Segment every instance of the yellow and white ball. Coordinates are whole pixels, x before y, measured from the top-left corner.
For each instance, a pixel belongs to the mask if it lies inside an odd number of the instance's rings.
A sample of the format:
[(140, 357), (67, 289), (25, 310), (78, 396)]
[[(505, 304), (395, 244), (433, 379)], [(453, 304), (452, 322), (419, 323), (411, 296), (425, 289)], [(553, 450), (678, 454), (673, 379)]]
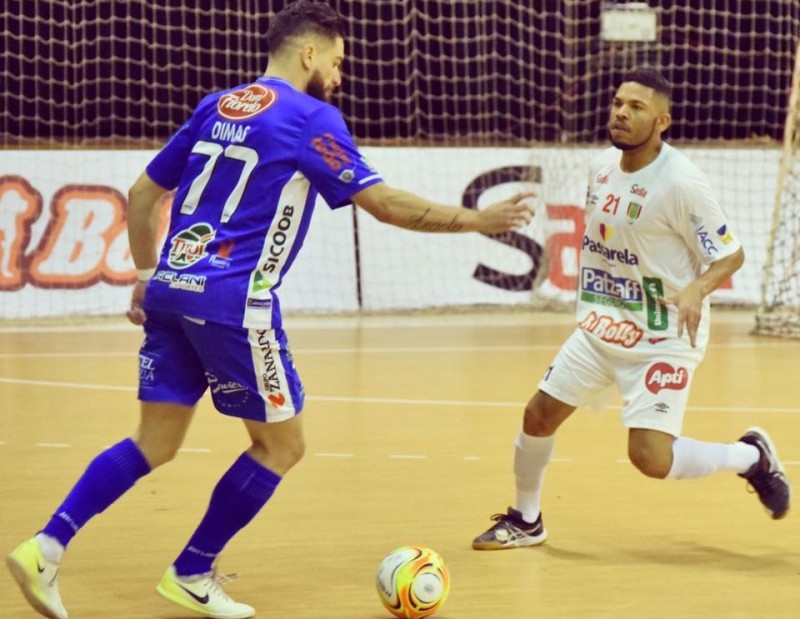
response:
[(448, 568), (439, 554), (428, 548), (420, 546), (404, 546), (394, 550), (385, 557), (378, 567), (376, 585), (380, 599), (386, 608), (395, 616), (402, 619), (421, 619), (431, 615), (442, 607), (449, 593), (450, 579)]

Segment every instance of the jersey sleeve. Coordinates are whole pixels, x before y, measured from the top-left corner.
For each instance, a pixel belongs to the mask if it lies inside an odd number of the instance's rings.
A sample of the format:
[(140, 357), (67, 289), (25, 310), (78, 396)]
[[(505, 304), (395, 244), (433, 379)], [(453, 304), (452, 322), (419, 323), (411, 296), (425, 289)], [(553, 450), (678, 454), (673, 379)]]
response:
[(178, 185), (189, 156), (194, 145), (191, 129), (191, 119), (183, 124), (162, 149), (151, 161), (146, 168), (147, 175), (156, 183), (166, 189), (174, 189)]
[(729, 224), (715, 193), (704, 173), (696, 168), (692, 170), (681, 170), (680, 177), (676, 181), (676, 199), (678, 207), (675, 212), (680, 219), (676, 224), (687, 245), (703, 264), (708, 264), (733, 254), (740, 249), (741, 243)]
[(213, 93), (204, 98), (197, 106), (193, 114), (173, 135), (167, 143), (148, 165), (146, 171), (149, 177), (160, 186), (170, 190), (177, 187), (196, 141), (195, 132), (195, 126), (198, 118), (207, 112), (209, 106), (215, 106), (219, 94)]
[(332, 209), (350, 204), (352, 195), (383, 180), (381, 176), (358, 151), (340, 113), (332, 106), (325, 105), (318, 109), (310, 118), (299, 146), (298, 160), (300, 169)]

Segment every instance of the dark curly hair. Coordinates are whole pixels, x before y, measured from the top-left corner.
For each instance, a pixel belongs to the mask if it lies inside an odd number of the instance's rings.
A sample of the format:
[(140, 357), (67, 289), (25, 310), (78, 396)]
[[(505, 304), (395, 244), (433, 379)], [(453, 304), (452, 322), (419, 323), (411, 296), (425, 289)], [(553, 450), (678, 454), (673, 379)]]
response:
[(298, 0), (289, 4), (275, 14), (270, 23), (266, 36), (269, 53), (274, 53), (280, 50), (287, 41), (297, 36), (311, 32), (332, 39), (339, 37), (344, 37), (344, 21), (341, 15), (327, 3), (308, 0)]
[(645, 67), (630, 69), (623, 76), (620, 83), (633, 82), (652, 89), (656, 92), (664, 96), (669, 101), (671, 101), (672, 95), (672, 86), (657, 69)]

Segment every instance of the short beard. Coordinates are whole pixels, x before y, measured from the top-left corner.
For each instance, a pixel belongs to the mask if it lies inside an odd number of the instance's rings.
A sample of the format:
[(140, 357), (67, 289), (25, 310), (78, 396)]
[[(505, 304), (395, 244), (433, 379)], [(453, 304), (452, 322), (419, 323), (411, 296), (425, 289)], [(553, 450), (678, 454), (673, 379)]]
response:
[(648, 142), (652, 138), (653, 134), (657, 131), (656, 127), (657, 121), (654, 121), (651, 130), (650, 135), (646, 139), (641, 142), (637, 144), (624, 143), (615, 141), (613, 137), (609, 138), (613, 146), (622, 151), (629, 151), (634, 150), (642, 146)]
[(306, 88), (306, 93), (311, 96), (323, 102), (329, 102), (330, 98), (326, 92), (324, 81), (318, 71), (314, 71), (310, 78)]
[(610, 140), (613, 146), (622, 151), (630, 151), (635, 149), (641, 146), (644, 142), (637, 144), (633, 144), (620, 142), (615, 140), (612, 137)]

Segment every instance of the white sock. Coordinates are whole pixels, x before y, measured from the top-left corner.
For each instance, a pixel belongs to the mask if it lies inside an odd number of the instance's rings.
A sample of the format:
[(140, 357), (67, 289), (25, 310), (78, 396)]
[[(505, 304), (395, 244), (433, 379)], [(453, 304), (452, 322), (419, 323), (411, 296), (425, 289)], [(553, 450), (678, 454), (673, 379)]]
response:
[(38, 533), (35, 537), (39, 544), (45, 559), (53, 563), (59, 563), (63, 555), (65, 549), (57, 539), (43, 533)]
[(514, 469), (516, 477), (516, 509), (520, 511), (525, 521), (532, 523), (538, 518), (541, 510), (541, 493), (545, 469), (552, 457), (554, 446), (554, 436), (544, 437), (536, 437), (528, 435), (521, 430), (515, 442), (515, 450)]
[(757, 448), (746, 443), (738, 442), (729, 444), (705, 442), (686, 437), (678, 437), (673, 444), (673, 461), (672, 466), (667, 476), (668, 479), (690, 479), (703, 477), (721, 470), (730, 470), (739, 473), (744, 473), (758, 461), (760, 454)]

